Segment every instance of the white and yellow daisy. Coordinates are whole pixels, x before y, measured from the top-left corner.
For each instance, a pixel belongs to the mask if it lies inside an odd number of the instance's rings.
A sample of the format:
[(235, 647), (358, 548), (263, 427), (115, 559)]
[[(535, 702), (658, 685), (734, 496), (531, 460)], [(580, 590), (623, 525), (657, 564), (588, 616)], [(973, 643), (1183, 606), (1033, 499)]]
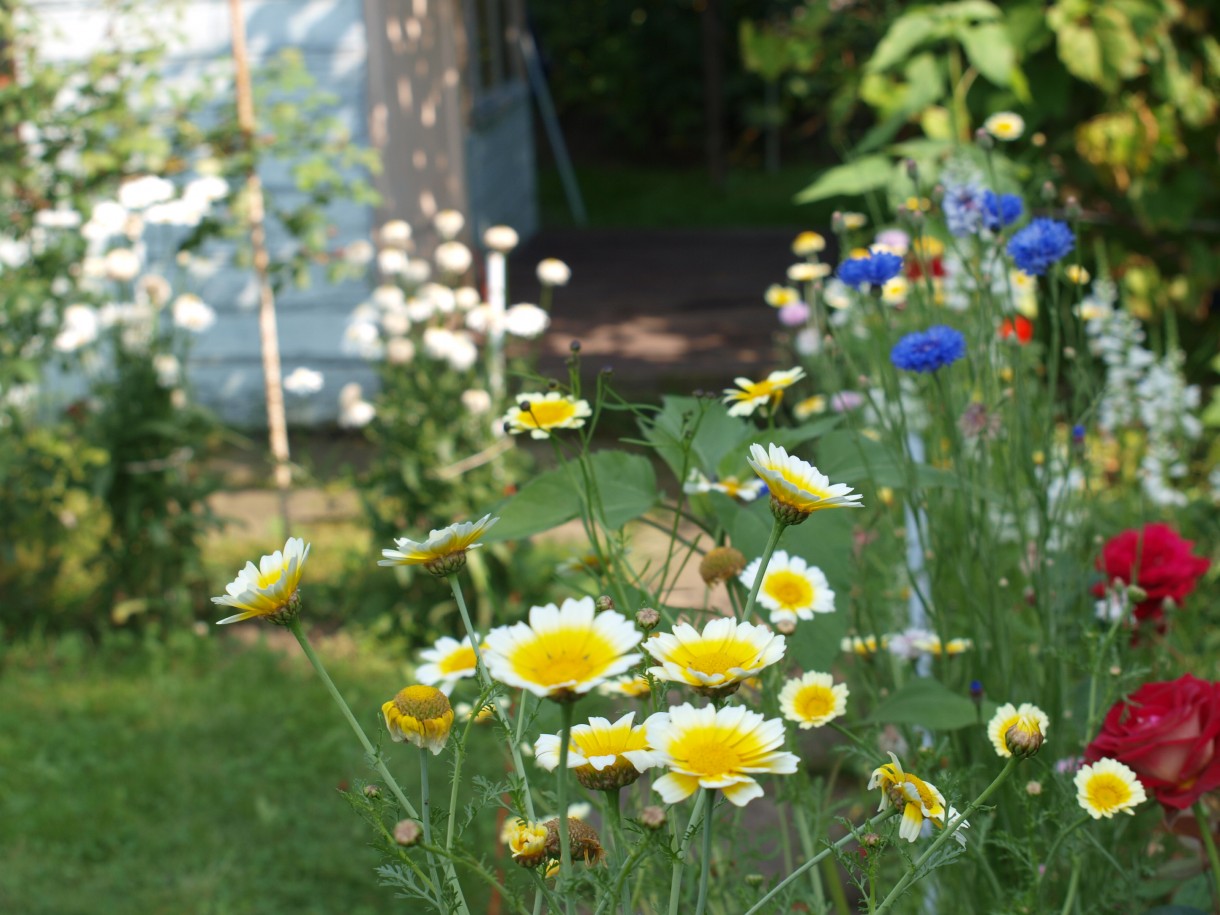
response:
[(764, 380), (755, 382), (743, 377), (736, 378), (734, 382), (738, 387), (725, 389), (723, 402), (729, 406), (728, 414), (734, 416), (750, 416), (759, 407), (778, 405), (783, 395), (783, 391), (806, 376), (802, 367), (796, 367), (791, 369), (774, 371)]
[(1019, 707), (1007, 702), (998, 708), (988, 725), (988, 735), (998, 755), (1003, 758), (1008, 758), (1015, 754), (1023, 756), (1033, 755), (1041, 747), (1049, 726), (1049, 719), (1043, 711), (1031, 703), (1022, 703)]
[(797, 257), (808, 257), (822, 252), (826, 246), (826, 239), (819, 233), (812, 231), (803, 231), (792, 241), (791, 250)]
[(811, 512), (838, 507), (859, 508), (862, 494), (854, 493), (848, 484), (833, 484), (813, 466), (793, 455), (789, 455), (783, 447), (772, 443), (766, 450), (759, 444), (751, 445), (748, 463), (767, 485), (771, 495), (773, 512), (784, 510), (784, 517), (789, 524), (801, 523)]
[(528, 621), (493, 629), (487, 638), (488, 649), (484, 657), (490, 675), (501, 683), (528, 690), (538, 696), (559, 701), (571, 701), (609, 679), (624, 673), (642, 657), (632, 651), (642, 639), (641, 633), (617, 611), (596, 612), (593, 597), (564, 600), (562, 607), (551, 604), (531, 608)]
[(487, 515), (477, 521), (457, 523), (444, 528), (431, 531), (427, 540), (419, 543), (408, 538), (395, 539), (396, 550), (384, 549), (382, 553), (384, 558), (377, 563), (381, 566), (422, 565), (434, 575), (446, 575), (458, 570), (465, 565), (467, 551), (482, 545), (476, 542), (500, 519)]
[[(613, 722), (601, 717), (591, 717), (587, 723), (572, 726), (567, 762), (568, 768), (574, 769), (578, 781), (589, 790), (615, 790), (635, 782), (644, 771), (656, 764), (649, 749), (644, 725), (634, 725), (634, 711)], [(533, 746), (537, 764), (548, 771), (554, 771), (560, 764), (561, 739), (559, 735), (540, 735)]]
[(1037, 278), (1020, 270), (1010, 270), (1009, 283), (1012, 296), (1012, 306), (1017, 313), (1030, 320), (1035, 319), (1039, 313), (1037, 293), (1038, 289)]
[(514, 434), (528, 431), (533, 439), (547, 439), (554, 430), (580, 428), (592, 414), (589, 402), (553, 391), (545, 394), (530, 393), (519, 395), (516, 403), (503, 418), (503, 423), (507, 431)]
[(622, 697), (638, 699), (647, 698), (651, 693), (651, 688), (648, 680), (645, 676), (628, 675), (609, 680), (599, 685), (598, 690), (599, 694), (611, 697)]
[[(810, 620), (815, 613), (830, 613), (834, 611), (834, 595), (825, 576), (818, 567), (810, 565), (802, 558), (777, 549), (771, 557), (757, 596), (757, 602), (771, 611), (770, 622), (777, 623), (783, 620)], [(748, 590), (753, 588), (761, 563), (761, 557), (748, 564), (742, 573), (739, 580)]]
[[(890, 752), (891, 763), (883, 765), (873, 772), (868, 786), (870, 790), (879, 787), (883, 793), (878, 812), (884, 811), (892, 806), (902, 806), (903, 815), (899, 830), (899, 836), (913, 843), (918, 839), (925, 820), (929, 821), (937, 828), (944, 828), (947, 822), (956, 819), (957, 811), (951, 807), (946, 807), (944, 797), (934, 786), (911, 773), (905, 772), (894, 753)], [(964, 846), (967, 839), (962, 831), (970, 825), (964, 821), (952, 837)]]
[(649, 669), (650, 674), (660, 680), (690, 685), (710, 694), (723, 695), (736, 691), (741, 683), (782, 658), (785, 651), (785, 638), (763, 626), (744, 621), (739, 623), (729, 617), (708, 621), (701, 633), (688, 623), (674, 625), (672, 633), (659, 633), (645, 641), (643, 648), (660, 664)]
[[(469, 640), (464, 639), (459, 641), (447, 636), (442, 636), (429, 648), (420, 651), (420, 660), (425, 662), (418, 667), (415, 675), (420, 683), (431, 686), (436, 686), (447, 695), (451, 694), (453, 689), (459, 680), (476, 676), (477, 664), (474, 650)], [(486, 651), (486, 645), (480, 642), (480, 651)], [(476, 632), (475, 639), (480, 638)]]
[(795, 288), (773, 284), (764, 291), (764, 299), (767, 304), (777, 309), (800, 301), (800, 294)]
[(984, 130), (995, 138), (1004, 141), (1012, 141), (1018, 139), (1024, 133), (1025, 123), (1021, 116), (1012, 112), (999, 112), (991, 115), (984, 121)]
[(884, 635), (879, 639), (874, 635), (866, 636), (847, 636), (841, 639), (840, 647), (843, 652), (849, 652), (861, 657), (871, 657), (875, 655), (881, 650), (885, 650), (888, 646), (889, 637)]
[(508, 846), (515, 863), (525, 867), (533, 867), (541, 864), (546, 857), (546, 849), (548, 837), (548, 829), (543, 823), (532, 823), (521, 820), (508, 821), (501, 835), (501, 840)]
[(761, 481), (756, 479), (742, 481), (734, 476), (723, 477), (718, 480), (712, 480), (696, 469), (690, 472), (690, 475), (684, 485), (684, 492), (691, 494), (718, 492), (743, 502), (751, 502), (758, 498), (767, 488)]
[(779, 695), (780, 708), (784, 718), (797, 723), (801, 729), (820, 727), (845, 714), (849, 691), (846, 684), (835, 684), (831, 673), (807, 672), (801, 677), (788, 680)]
[(1084, 286), (1090, 282), (1091, 276), (1088, 270), (1079, 264), (1069, 264), (1064, 269), (1064, 274), (1068, 281), (1076, 285)]
[(454, 712), (445, 694), (432, 686), (422, 685), (411, 685), (398, 692), (395, 697), (383, 704), (382, 711), (388, 731), (395, 742), (407, 742), (436, 754), (442, 751), (448, 739), (454, 719)]
[(853, 231), (861, 229), (867, 224), (868, 220), (866, 215), (862, 213), (850, 211), (845, 211), (838, 214), (843, 228), (849, 231)]
[(886, 304), (897, 306), (905, 302), (909, 293), (910, 285), (909, 281), (903, 276), (896, 276), (885, 282), (882, 286), (882, 301)]
[(311, 547), (299, 538), (288, 538), (283, 549), (261, 557), (258, 568), (250, 561), (239, 571), (235, 580), (226, 586), (226, 595), (212, 598), (213, 603), (233, 607), (241, 612), (218, 621), (218, 626), (261, 616), (279, 624), (285, 624), (297, 615), (299, 608), (298, 587), (304, 563)]
[(1109, 758), (1102, 758), (1093, 764), (1084, 766), (1077, 772), (1074, 780), (1077, 788), (1077, 800), (1081, 807), (1095, 819), (1110, 818), (1121, 812), (1134, 816), (1134, 808), (1147, 799), (1145, 790), (1134, 771), (1124, 764)]
[(793, 406), (793, 412), (796, 419), (803, 422), (811, 417), (825, 412), (827, 408), (827, 398), (821, 394), (809, 396)]
[(645, 723), (648, 742), (653, 747), (655, 764), (670, 770), (652, 784), (667, 804), (675, 804), (690, 796), (699, 788), (719, 788), (730, 802), (739, 807), (764, 794), (753, 776), (760, 773), (792, 774), (797, 771), (799, 760), (794, 754), (782, 751), (784, 727), (780, 719), (764, 720), (762, 715), (740, 706), (727, 706), (718, 710), (710, 705), (698, 708), (686, 704), (652, 715)]
[(833, 271), (831, 265), (819, 262), (812, 263), (802, 262), (788, 266), (786, 273), (788, 279), (793, 282), (811, 282), (828, 277)]

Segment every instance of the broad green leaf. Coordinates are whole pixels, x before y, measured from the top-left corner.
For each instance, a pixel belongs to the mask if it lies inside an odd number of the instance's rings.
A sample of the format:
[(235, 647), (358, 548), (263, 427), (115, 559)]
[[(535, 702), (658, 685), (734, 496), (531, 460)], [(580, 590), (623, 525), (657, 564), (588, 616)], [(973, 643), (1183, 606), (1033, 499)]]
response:
[(649, 421), (641, 423), (643, 433), (677, 478), (681, 474), (683, 463), (683, 437), (694, 429), (694, 435), (690, 442), (691, 458), (690, 467), (709, 475), (717, 474), (724, 456), (736, 446), (748, 427), (742, 420), (728, 415), (726, 407), (721, 403), (703, 401), (690, 397), (665, 396), (662, 400), (662, 410)]
[(644, 514), (656, 504), (658, 497), (658, 488), (654, 469), (646, 457), (617, 450), (603, 450), (592, 455), (591, 461), (601, 500), (603, 519), (608, 527), (615, 529)]
[(936, 40), (944, 35), (945, 29), (926, 10), (918, 9), (900, 16), (893, 22), (879, 43), (873, 56), (866, 65), (866, 72), (879, 73), (906, 61), (913, 51), (924, 44)]
[(793, 661), (806, 671), (828, 671), (840, 654), (840, 644), (849, 627), (849, 613), (841, 606), (836, 612), (828, 614), (815, 614), (814, 619), (799, 622), (794, 633), (787, 638), (786, 658)]
[(989, 81), (999, 87), (1006, 88), (1010, 86), (1012, 72), (1016, 64), (1016, 54), (1007, 31), (1001, 23), (989, 23), (982, 25), (960, 29), (959, 37), (970, 63)]
[(872, 722), (883, 724), (904, 724), (921, 726), (934, 730), (953, 730), (982, 724), (982, 711), (970, 697), (952, 692), (935, 679), (923, 678), (907, 684), (883, 701), (869, 717)]
[(880, 154), (867, 156), (850, 163), (832, 168), (824, 172), (808, 187), (796, 195), (795, 203), (807, 203), (837, 196), (859, 195), (884, 186), (888, 181), (892, 168), (890, 158)]
[(536, 476), (492, 513), (500, 518), (483, 539), (487, 543), (523, 539), (558, 526), (578, 516), (581, 506), (579, 492), (565, 468), (559, 468)]

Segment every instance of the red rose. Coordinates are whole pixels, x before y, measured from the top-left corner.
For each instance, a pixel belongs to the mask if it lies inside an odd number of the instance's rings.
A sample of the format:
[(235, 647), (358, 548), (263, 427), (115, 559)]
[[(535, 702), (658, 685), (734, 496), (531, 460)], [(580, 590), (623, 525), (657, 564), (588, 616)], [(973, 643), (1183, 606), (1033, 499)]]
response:
[(1220, 786), (1220, 684), (1204, 681), (1187, 674), (1174, 681), (1148, 683), (1109, 710), (1099, 734), (1085, 750), (1086, 759), (1092, 762), (1104, 757), (1116, 759), (1134, 770), (1145, 788), (1166, 807), (1186, 809), (1203, 794)]
[(1096, 567), (1105, 573), (1105, 580), (1094, 586), (1093, 593), (1100, 598), (1110, 583), (1117, 579), (1128, 585), (1135, 584), (1146, 592), (1147, 598), (1136, 605), (1134, 611), (1137, 620), (1151, 619), (1159, 622), (1163, 617), (1163, 600), (1171, 597), (1179, 606), (1194, 589), (1197, 581), (1210, 567), (1210, 560), (1192, 554), (1193, 542), (1181, 539), (1166, 523), (1147, 524), (1142, 530), (1127, 530), (1106, 542)]

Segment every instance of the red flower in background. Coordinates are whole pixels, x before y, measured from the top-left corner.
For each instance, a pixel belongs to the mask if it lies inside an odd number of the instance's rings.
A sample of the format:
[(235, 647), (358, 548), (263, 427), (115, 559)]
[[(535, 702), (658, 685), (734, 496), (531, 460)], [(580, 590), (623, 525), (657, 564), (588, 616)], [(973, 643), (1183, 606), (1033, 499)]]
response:
[(1188, 674), (1176, 680), (1148, 683), (1110, 709), (1097, 736), (1084, 751), (1089, 762), (1105, 757), (1116, 759), (1135, 771), (1143, 785), (1165, 807), (1179, 809), (1188, 808), (1203, 794), (1220, 786), (1220, 683), (1206, 682)]
[(1137, 585), (1148, 596), (1134, 607), (1137, 621), (1155, 620), (1159, 625), (1164, 616), (1163, 601), (1169, 597), (1179, 606), (1194, 589), (1198, 579), (1210, 568), (1210, 559), (1192, 554), (1193, 542), (1182, 539), (1166, 523), (1147, 524), (1142, 530), (1126, 530), (1104, 544), (1102, 555), (1097, 561), (1097, 568), (1104, 573), (1105, 579), (1094, 586), (1093, 593), (1100, 598), (1116, 578), (1126, 585)]
[(1028, 343), (1033, 339), (1034, 329), (1033, 322), (1022, 316), (1018, 316), (1013, 319), (1004, 319), (1000, 327), (999, 334), (1002, 339), (1006, 339), (1015, 335), (1019, 343), (1023, 345)]

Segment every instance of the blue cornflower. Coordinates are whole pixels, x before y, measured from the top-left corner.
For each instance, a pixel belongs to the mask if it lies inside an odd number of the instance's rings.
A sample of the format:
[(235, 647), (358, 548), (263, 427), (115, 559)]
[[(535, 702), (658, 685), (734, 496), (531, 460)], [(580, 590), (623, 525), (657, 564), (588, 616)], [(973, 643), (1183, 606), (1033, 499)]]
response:
[(1068, 225), (1062, 222), (1039, 217), (1014, 235), (1007, 246), (1007, 250), (1017, 268), (1030, 275), (1044, 275), (1050, 266), (1071, 252), (1075, 245), (1074, 235)]
[(983, 225), (985, 192), (981, 186), (974, 182), (965, 184), (947, 183), (941, 205), (949, 232), (956, 237), (963, 237), (977, 234)]
[(891, 349), (890, 359), (895, 368), (923, 373), (933, 372), (962, 358), (965, 354), (965, 338), (957, 329), (943, 325), (935, 325), (924, 331), (907, 334)]
[(1010, 194), (997, 195), (990, 190), (986, 190), (983, 195), (982, 210), (982, 217), (985, 227), (992, 232), (997, 232), (1017, 221), (1023, 212), (1023, 204), (1021, 199), (1018, 195)]
[(865, 283), (875, 287), (880, 287), (901, 273), (903, 261), (901, 257), (887, 252), (875, 252), (866, 257), (851, 258), (842, 262), (839, 266), (837, 274), (841, 281), (852, 288), (858, 289)]

